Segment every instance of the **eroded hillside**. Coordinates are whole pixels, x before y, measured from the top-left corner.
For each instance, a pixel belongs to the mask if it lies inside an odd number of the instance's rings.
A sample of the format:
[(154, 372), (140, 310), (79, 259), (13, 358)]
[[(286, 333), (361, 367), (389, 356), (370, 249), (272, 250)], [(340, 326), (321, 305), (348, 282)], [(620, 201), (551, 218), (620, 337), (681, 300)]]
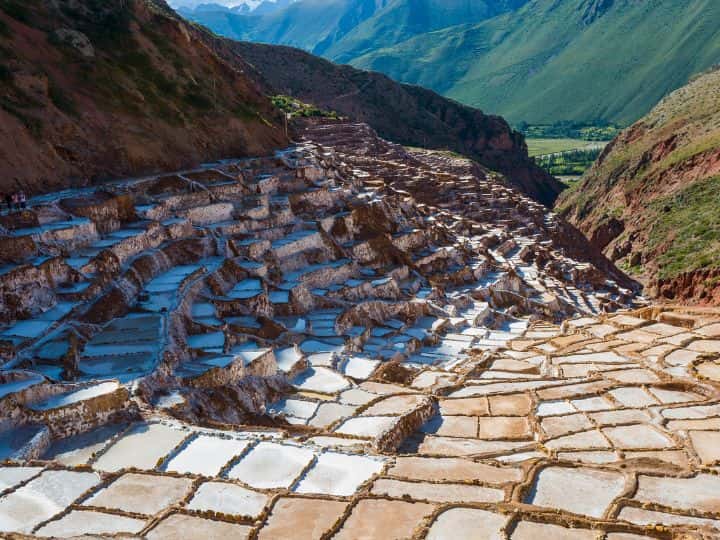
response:
[(720, 303), (719, 273), (720, 263), (720, 94), (720, 71), (713, 71), (699, 77), (663, 100), (645, 117), (612, 142), (579, 186), (563, 195), (557, 204), (561, 212), (586, 233), (596, 247), (633, 274), (648, 281), (650, 293), (669, 299), (693, 300)]
[(222, 42), (177, 17), (162, 1), (132, 0), (121, 2), (58, 0), (5, 0), (0, 3), (0, 191), (20, 189), (33, 193), (69, 185), (81, 185), (103, 178), (181, 167), (219, 157), (267, 153), (285, 143), (283, 130), (277, 127), (277, 113), (267, 98), (258, 90), (241, 58), (222, 47)]
[(542, 170), (529, 158), (523, 135), (512, 129), (504, 119), (458, 103), (418, 86), (400, 84), (381, 74), (337, 65), (294, 48), (239, 42), (233, 47), (262, 74), (268, 85), (268, 91), (287, 94), (329, 110), (334, 110), (358, 122), (367, 122), (382, 136), (397, 143), (414, 146), (450, 150), (463, 154), (504, 175), (509, 183), (535, 199), (551, 206), (564, 187), (559, 181)]

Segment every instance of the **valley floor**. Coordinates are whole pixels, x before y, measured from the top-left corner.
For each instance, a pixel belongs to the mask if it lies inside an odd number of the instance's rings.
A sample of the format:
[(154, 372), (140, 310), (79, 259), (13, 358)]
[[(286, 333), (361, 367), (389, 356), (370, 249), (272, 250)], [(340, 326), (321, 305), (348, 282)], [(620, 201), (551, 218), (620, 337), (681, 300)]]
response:
[(535, 138), (527, 137), (526, 142), (528, 146), (528, 152), (531, 157), (560, 153), (575, 150), (589, 150), (602, 149), (607, 143), (607, 141), (588, 141), (580, 139), (560, 138)]

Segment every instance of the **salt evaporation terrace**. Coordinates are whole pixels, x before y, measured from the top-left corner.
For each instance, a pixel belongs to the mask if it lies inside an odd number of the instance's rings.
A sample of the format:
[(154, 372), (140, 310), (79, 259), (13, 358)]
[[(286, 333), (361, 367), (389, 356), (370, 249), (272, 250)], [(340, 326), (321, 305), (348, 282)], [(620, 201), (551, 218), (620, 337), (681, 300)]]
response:
[(35, 198), (28, 211), (1, 218), (0, 349), (4, 366), (0, 374), (0, 531), (7, 537), (135, 536), (148, 538), (371, 539), (629, 539), (717, 538), (720, 533), (720, 398), (720, 314), (710, 310), (638, 306), (619, 276), (571, 259), (576, 239), (560, 220), (477, 165), (438, 152), (408, 151), (381, 140), (364, 124), (334, 124), (309, 127), (304, 143), (273, 157), (222, 162), (199, 169)]

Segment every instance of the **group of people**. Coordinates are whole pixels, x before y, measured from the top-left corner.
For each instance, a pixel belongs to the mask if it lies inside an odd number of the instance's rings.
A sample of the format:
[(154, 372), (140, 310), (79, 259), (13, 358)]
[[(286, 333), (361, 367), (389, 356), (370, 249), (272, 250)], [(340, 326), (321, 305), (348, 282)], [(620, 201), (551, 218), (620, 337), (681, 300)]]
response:
[(27, 205), (27, 199), (26, 194), (22, 191), (18, 191), (12, 193), (0, 194), (0, 201), (4, 200), (9, 213), (15, 210), (25, 209)]

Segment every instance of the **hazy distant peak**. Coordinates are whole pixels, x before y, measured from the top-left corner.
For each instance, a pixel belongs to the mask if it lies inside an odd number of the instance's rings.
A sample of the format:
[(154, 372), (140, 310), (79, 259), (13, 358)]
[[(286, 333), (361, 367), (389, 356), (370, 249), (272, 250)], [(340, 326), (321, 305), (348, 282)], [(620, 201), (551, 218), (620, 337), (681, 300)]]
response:
[(206, 9), (210, 7), (214, 7), (231, 9), (240, 13), (249, 13), (253, 12), (262, 13), (267, 13), (286, 6), (298, 0), (169, 0), (169, 4), (176, 9), (195, 10), (199, 8)]

